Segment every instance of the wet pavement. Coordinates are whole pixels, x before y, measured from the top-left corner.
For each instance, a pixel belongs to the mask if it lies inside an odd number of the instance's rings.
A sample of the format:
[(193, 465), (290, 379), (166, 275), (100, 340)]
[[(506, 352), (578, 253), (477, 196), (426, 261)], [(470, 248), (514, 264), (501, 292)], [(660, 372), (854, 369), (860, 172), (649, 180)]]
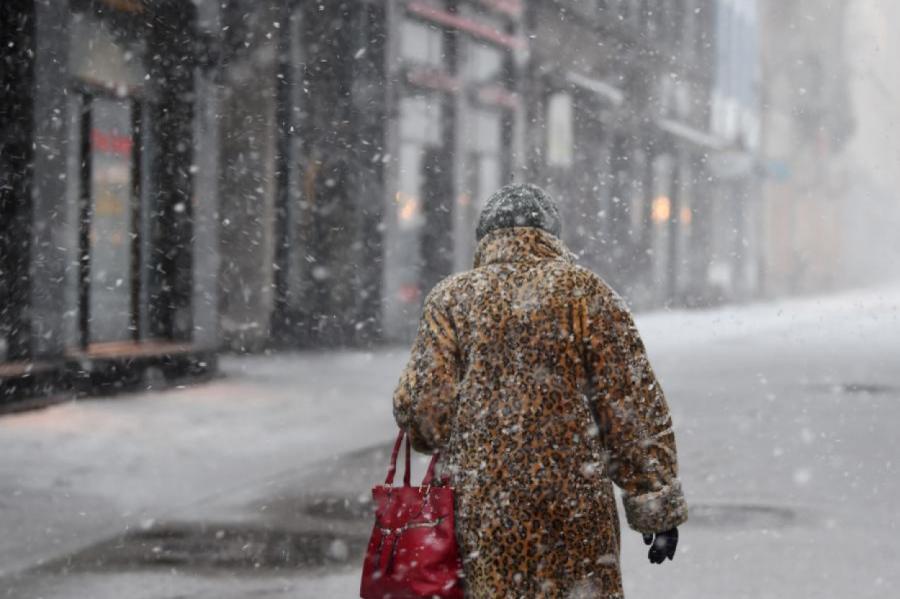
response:
[[(305, 354), (225, 360), (226, 379), (198, 387), (110, 400), (80, 402), (0, 419), (0, 526), (0, 598), (107, 598), (356, 597), (359, 558), (370, 529), (369, 487), (383, 478), (393, 429), (388, 398), (406, 354), (402, 351)], [(683, 480), (691, 510), (674, 563), (648, 565), (640, 535), (623, 531), (622, 564), (628, 597), (886, 597), (900, 584), (896, 571), (898, 519), (894, 506), (900, 487), (895, 471), (900, 442), (895, 432), (900, 413), (900, 291), (889, 290), (724, 310), (643, 315), (637, 319), (670, 402), (677, 432)]]

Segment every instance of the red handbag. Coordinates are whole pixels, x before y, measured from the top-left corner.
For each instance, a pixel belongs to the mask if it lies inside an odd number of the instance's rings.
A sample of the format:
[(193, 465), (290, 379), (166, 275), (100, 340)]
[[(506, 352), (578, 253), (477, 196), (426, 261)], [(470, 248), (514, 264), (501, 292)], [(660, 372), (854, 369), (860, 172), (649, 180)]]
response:
[(417, 599), (422, 598), (463, 599), (464, 595), (461, 582), (462, 567), (455, 536), (453, 491), (443, 479), (433, 486), (435, 464), (439, 455), (433, 455), (420, 488), (410, 486), (410, 445), (407, 437), (405, 449), (406, 461), (403, 486), (394, 488), (393, 483), (399, 451), (406, 433), (401, 430), (394, 445), (389, 470), (384, 484), (373, 488), (376, 520), (364, 561), (360, 595), (364, 599)]

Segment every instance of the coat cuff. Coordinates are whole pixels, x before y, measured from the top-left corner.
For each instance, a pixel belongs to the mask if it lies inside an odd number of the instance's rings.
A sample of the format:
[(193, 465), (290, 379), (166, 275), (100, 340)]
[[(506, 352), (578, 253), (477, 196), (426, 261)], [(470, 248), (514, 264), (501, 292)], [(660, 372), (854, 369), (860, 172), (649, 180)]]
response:
[(680, 525), (686, 521), (688, 517), (687, 505), (684, 498), (680, 482), (676, 481), (660, 490), (635, 496), (623, 495), (623, 501), (627, 520), (631, 529), (643, 533), (656, 533), (665, 531)]

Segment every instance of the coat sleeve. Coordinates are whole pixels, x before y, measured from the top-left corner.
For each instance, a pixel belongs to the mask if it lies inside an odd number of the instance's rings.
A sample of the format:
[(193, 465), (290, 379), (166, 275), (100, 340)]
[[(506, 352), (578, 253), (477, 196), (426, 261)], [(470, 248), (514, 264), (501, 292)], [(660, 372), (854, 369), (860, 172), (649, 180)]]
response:
[(601, 295), (587, 310), (586, 336), (587, 356), (590, 377), (589, 398), (596, 415), (600, 438), (608, 457), (608, 473), (613, 482), (622, 489), (627, 522), (631, 528), (642, 533), (662, 532), (687, 521), (687, 507), (677, 475), (677, 455), (672, 423), (665, 397), (651, 367), (642, 341), (627, 307), (612, 291)]
[(455, 403), (459, 378), (459, 356), (457, 336), (451, 318), (441, 300), (441, 295), (436, 289), (426, 299), (421, 320), (408, 363), (403, 372), (393, 397), (393, 407), (395, 419), (400, 427), (408, 432), (414, 448), (419, 452), (434, 453), (443, 446), (449, 436), (452, 408)]

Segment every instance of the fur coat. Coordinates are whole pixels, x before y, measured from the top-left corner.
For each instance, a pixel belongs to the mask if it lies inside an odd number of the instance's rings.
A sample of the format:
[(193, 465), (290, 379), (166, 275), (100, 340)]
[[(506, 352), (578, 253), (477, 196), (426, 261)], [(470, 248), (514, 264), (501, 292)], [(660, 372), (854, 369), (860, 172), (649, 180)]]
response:
[(640, 533), (661, 532), (687, 520), (687, 508), (678, 479), (675, 440), (667, 405), (630, 314), (623, 302), (598, 276), (577, 265), (559, 238), (537, 227), (504, 227), (488, 232), (479, 242), (473, 269), (442, 280), (427, 297), (415, 344), (394, 396), (394, 414), (399, 425), (410, 432), (416, 450), (440, 453), (455, 490), (457, 535), (464, 562), (466, 596), (474, 599), (603, 598), (623, 597), (619, 561), (620, 533), (612, 483), (622, 488), (627, 525)]

